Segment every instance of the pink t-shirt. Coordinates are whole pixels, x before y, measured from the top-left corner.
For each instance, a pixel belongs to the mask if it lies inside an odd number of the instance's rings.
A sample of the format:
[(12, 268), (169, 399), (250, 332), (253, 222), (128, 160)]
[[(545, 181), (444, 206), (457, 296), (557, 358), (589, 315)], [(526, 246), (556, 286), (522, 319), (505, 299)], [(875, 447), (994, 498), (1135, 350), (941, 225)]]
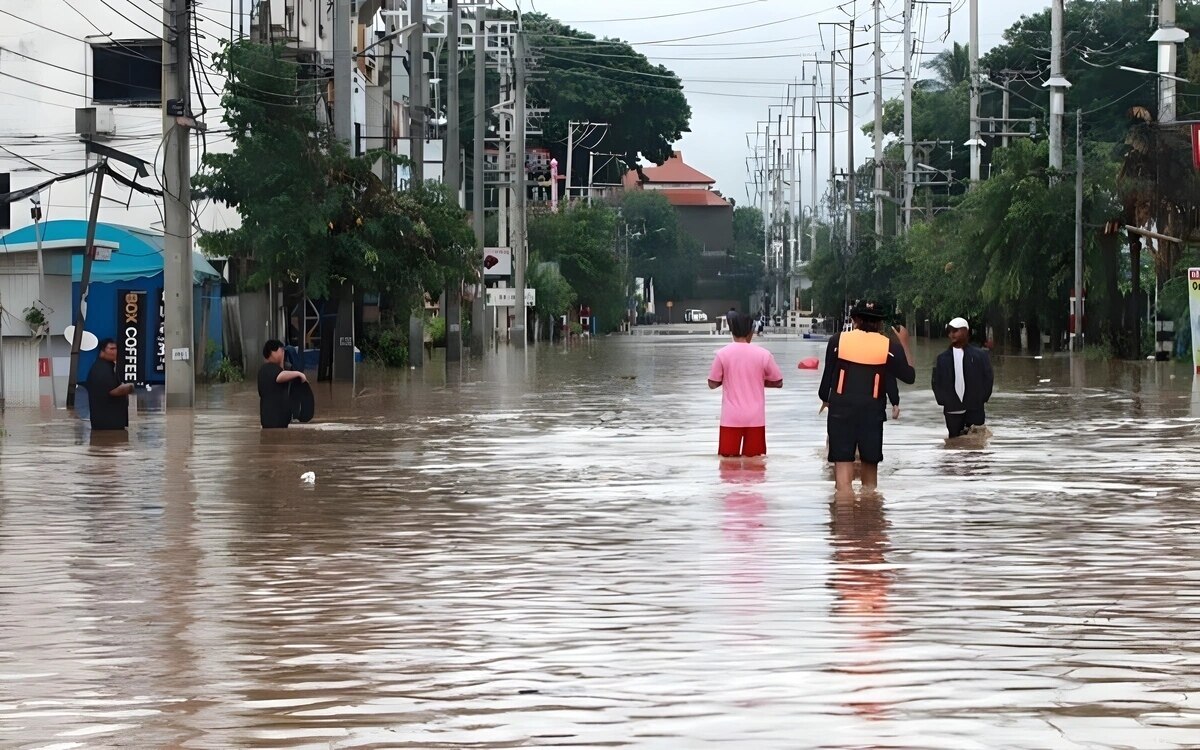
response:
[(722, 383), (722, 407), (720, 425), (728, 427), (756, 427), (765, 426), (765, 381), (782, 381), (782, 373), (768, 350), (753, 344), (734, 342), (717, 351), (708, 379)]

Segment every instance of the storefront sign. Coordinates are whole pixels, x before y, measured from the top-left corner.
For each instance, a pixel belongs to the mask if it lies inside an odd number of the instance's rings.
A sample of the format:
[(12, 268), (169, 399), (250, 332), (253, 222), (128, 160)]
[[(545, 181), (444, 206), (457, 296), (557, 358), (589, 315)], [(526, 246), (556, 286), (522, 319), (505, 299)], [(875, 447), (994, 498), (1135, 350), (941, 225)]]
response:
[(165, 374), (165, 289), (159, 289), (159, 306), (158, 325), (156, 345), (156, 349), (155, 372), (159, 374)]
[[(513, 288), (488, 288), (486, 291), (486, 304), (490, 307), (513, 307), (516, 303), (516, 290)], [(525, 300), (527, 308), (536, 306), (536, 290), (527, 288), (525, 291)]]
[(1196, 374), (1200, 374), (1200, 268), (1190, 268), (1188, 272), (1191, 329), (1191, 345), (1193, 352), (1193, 362)]
[(145, 364), (143, 356), (143, 349), (146, 321), (145, 308), (146, 292), (137, 290), (119, 290), (117, 295), (118, 305), (118, 346), (122, 359), (119, 368), (123, 382), (134, 383), (145, 381)]

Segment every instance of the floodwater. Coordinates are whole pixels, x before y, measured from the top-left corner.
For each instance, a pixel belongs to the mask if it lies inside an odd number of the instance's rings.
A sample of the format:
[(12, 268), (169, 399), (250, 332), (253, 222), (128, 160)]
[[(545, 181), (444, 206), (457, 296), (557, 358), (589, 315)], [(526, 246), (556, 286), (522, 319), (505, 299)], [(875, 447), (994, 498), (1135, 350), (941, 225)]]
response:
[(927, 384), (933, 348), (922, 348), (918, 385), (903, 391), (904, 416), (888, 426), (881, 496), (833, 506), (814, 374), (794, 369), (801, 357), (823, 355), (823, 344), (766, 339), (785, 371), (785, 389), (768, 395), (769, 456), (761, 467), (723, 464), (714, 456), (720, 396), (704, 383), (717, 339), (609, 339), (578, 348), (508, 352), (459, 367), (363, 376), (355, 389), (318, 385), (318, 421), (279, 434), (259, 431), (253, 387), (211, 387), (194, 414), (137, 413), (125, 442), (92, 435), (71, 415), (8, 409), (0, 436), (0, 746), (7, 748), (716, 748), (1194, 748), (1200, 746), (1200, 395), (1186, 366), (1000, 358), (990, 438), (949, 447)]

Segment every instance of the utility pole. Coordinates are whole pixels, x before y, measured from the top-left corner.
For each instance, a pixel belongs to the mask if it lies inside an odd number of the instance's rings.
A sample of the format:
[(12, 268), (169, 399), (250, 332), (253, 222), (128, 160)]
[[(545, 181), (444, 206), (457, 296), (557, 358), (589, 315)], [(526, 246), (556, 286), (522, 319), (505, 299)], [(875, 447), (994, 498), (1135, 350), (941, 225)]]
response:
[[(424, 62), (424, 0), (412, 0), (411, 5), (411, 22), (414, 26), (410, 36), (409, 119), (410, 150), (412, 182), (414, 187), (424, 183), (424, 152), (427, 119), (425, 112), (427, 89)], [(350, 0), (339, 0), (349, 4)]]
[[(446, 24), (448, 46), (447, 81), (447, 122), (446, 141), (444, 145), (445, 171), (445, 181), (452, 189), (456, 203), (460, 205), (462, 184), (461, 177), (460, 113), (459, 92), (459, 50), (460, 12), (457, 0), (449, 0)], [(446, 363), (461, 361), (462, 346), (461, 325), (462, 279), (453, 279), (443, 292), (445, 296), (446, 332)]]
[(969, 68), (970, 116), (970, 139), (968, 143), (970, 150), (970, 181), (973, 187), (981, 178), (981, 148), (983, 143), (980, 137), (980, 122), (979, 118), (980, 96), (979, 61), (979, 21), (978, 0), (970, 0), (969, 17)]
[(1071, 85), (1063, 76), (1063, 24), (1064, 0), (1052, 0), (1051, 11), (1051, 78), (1043, 85), (1051, 89), (1049, 136), (1049, 168), (1061, 171), (1063, 166), (1063, 122), (1065, 107), (1065, 91)]
[(568, 127), (567, 146), (565, 174), (565, 202), (570, 206), (572, 191), (572, 174), (574, 143), (574, 130), (576, 123), (575, 121), (568, 121)]
[(912, 49), (913, 0), (904, 0), (904, 30), (903, 43), (904, 47), (903, 64), (904, 77), (903, 108), (903, 152), (905, 164), (904, 187), (904, 226), (906, 231), (911, 225), (914, 188), (913, 180), (915, 167), (913, 145), (913, 110)]
[(1077, 110), (1076, 147), (1075, 243), (1074, 292), (1075, 301), (1074, 310), (1074, 324), (1072, 334), (1072, 350), (1076, 352), (1082, 351), (1083, 341), (1084, 292), (1083, 287), (1083, 242), (1084, 157), (1082, 134), (1082, 110)]
[(810, 230), (810, 251), (809, 262), (816, 256), (816, 224), (818, 201), (817, 185), (818, 181), (817, 124), (818, 107), (817, 98), (817, 77), (814, 73), (811, 80), (813, 103), (812, 126), (813, 124), (811, 163), (811, 176), (810, 189), (811, 197)]
[(1177, 44), (1189, 38), (1185, 30), (1176, 27), (1176, 0), (1159, 0), (1159, 28), (1150, 40), (1158, 43), (1158, 66), (1159, 106), (1158, 119), (1160, 123), (1170, 123), (1176, 121), (1176, 100)]
[(164, 107), (163, 131), (164, 143), (164, 315), (166, 406), (190, 408), (194, 405), (195, 363), (203, 364), (203, 352), (193, 352), (193, 300), (192, 221), (190, 183), (192, 173), (190, 157), (191, 127), (195, 126), (191, 111), (191, 13), (189, 0), (164, 0), (163, 59)]
[(355, 145), (352, 141), (353, 131), (352, 106), (353, 70), (355, 59), (351, 53), (353, 24), (351, 20), (353, 0), (332, 0), (333, 27), (334, 101), (333, 113), (335, 138), (349, 148), (351, 155), (357, 155)]
[[(410, 1), (410, 21), (413, 27), (409, 41), (409, 124), (410, 188), (418, 188), (424, 184), (424, 151), (426, 132), (426, 116), (424, 111), (427, 89), (424, 66), (424, 0)], [(411, 366), (418, 367), (423, 365), (424, 330), (423, 301), (420, 308), (411, 312), (409, 320), (409, 357)]]
[(855, 131), (854, 124), (855, 96), (854, 62), (855, 54), (855, 19), (851, 19), (849, 26), (849, 41), (847, 65), (849, 86), (847, 105), (847, 190), (846, 244), (849, 251), (854, 248), (855, 225), (856, 185), (854, 150)]
[(512, 334), (514, 338), (519, 340), (522, 347), (526, 346), (526, 333), (527, 309), (525, 301), (525, 276), (527, 257), (527, 196), (526, 147), (527, 111), (526, 40), (523, 30), (519, 26), (515, 34), (513, 59), (515, 83), (515, 129), (514, 136), (516, 159), (514, 183), (516, 191), (516, 231), (512, 251), (516, 309)]
[[(96, 177), (93, 192), (85, 243), (79, 292), (79, 301), (74, 320), (74, 328), (71, 347), (66, 404), (68, 410), (74, 410), (78, 378), (78, 365), (86, 317), (86, 312), (91, 273), (94, 259), (94, 244), (104, 179), (107, 172), (107, 160), (103, 158), (95, 172)], [(173, 0), (166, 0), (170, 5)], [(168, 365), (171, 357), (167, 357)]]
[(472, 169), (473, 223), (479, 272), (478, 292), (472, 304), (471, 337), (470, 346), (473, 354), (482, 354), (487, 337), (485, 333), (486, 299), (486, 270), (482, 264), (486, 241), (485, 224), (486, 208), (485, 142), (486, 136), (486, 38), (487, 10), (480, 5), (476, 10), (476, 34), (474, 42), (474, 108)]
[(883, 195), (884, 190), (883, 147), (883, 92), (881, 0), (874, 0), (874, 72), (875, 80), (874, 153), (874, 229), (877, 248), (881, 243), (884, 225), (883, 208), (884, 204)]

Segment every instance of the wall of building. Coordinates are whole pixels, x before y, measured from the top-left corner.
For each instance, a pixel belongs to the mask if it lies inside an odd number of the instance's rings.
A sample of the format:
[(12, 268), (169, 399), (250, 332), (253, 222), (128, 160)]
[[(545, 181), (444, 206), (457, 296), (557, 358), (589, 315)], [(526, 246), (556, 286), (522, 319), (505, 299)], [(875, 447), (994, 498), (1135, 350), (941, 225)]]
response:
[[(111, 41), (154, 41), (162, 35), (161, 13), (150, 3), (147, 11), (132, 3), (109, 3), (128, 17), (124, 17), (97, 0), (78, 0), (72, 4), (78, 13), (61, 2), (12, 3), (7, 6), (20, 20), (5, 16), (0, 28), (0, 118), (0, 173), (9, 173), (12, 190), (18, 190), (90, 165), (84, 146), (76, 134), (76, 108), (110, 106), (95, 101), (96, 70), (92, 45)], [(210, 128), (206, 147), (214, 152), (229, 148), (228, 136), (222, 133), (222, 110), (219, 103), (224, 78), (212, 70), (208, 55), (218, 50), (220, 42), (237, 32), (239, 0), (196, 0), (197, 22), (205, 57), (197, 59), (203, 66), (200, 88), (193, 85), (192, 111), (201, 112), (201, 94), (209, 112), (204, 117)], [(134, 106), (111, 105), (114, 134), (96, 138), (99, 143), (127, 152), (154, 165), (151, 175), (138, 181), (154, 188), (161, 187), (163, 119), (158, 103)], [(99, 220), (120, 224), (161, 229), (161, 201), (113, 183), (106, 186)], [(88, 177), (58, 183), (42, 192), (43, 219), (86, 218), (93, 179)], [(201, 204), (198, 208), (199, 223), (206, 229), (224, 228), (237, 220), (236, 214), (221, 206)], [(10, 227), (0, 226), (0, 232), (30, 224), (29, 203), (24, 201), (12, 205)], [(201, 142), (194, 142), (193, 164), (199, 164)], [(132, 177), (132, 168), (120, 164), (117, 169)], [(112, 80), (102, 74), (101, 86)]]

